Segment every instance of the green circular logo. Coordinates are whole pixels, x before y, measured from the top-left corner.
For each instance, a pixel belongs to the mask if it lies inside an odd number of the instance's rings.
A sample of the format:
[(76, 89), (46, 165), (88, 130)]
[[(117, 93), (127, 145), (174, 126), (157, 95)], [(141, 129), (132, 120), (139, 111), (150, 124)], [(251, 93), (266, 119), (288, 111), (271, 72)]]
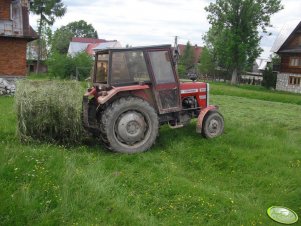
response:
[(273, 206), (269, 208), (268, 208), (267, 212), (268, 216), (274, 220), (274, 221), (285, 224), (292, 224), (298, 221), (298, 215), (292, 210), (288, 208), (280, 206)]

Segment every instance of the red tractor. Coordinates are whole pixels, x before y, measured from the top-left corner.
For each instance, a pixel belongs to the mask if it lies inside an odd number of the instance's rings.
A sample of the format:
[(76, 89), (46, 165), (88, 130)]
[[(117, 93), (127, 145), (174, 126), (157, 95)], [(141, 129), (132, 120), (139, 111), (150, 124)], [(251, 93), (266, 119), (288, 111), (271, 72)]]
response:
[(197, 118), (196, 132), (201, 134), (207, 138), (213, 138), (219, 136), (224, 131), (224, 121), (216, 106), (209, 105), (209, 84), (201, 82), (180, 82), (175, 69), (171, 47), (170, 45), (163, 45), (159, 46), (154, 46), (114, 49), (107, 49), (96, 52), (93, 80), (94, 86), (87, 91), (83, 98), (83, 122), (85, 129), (100, 137), (107, 148), (116, 152), (129, 153), (143, 152), (150, 148), (154, 143), (158, 135), (158, 130), (160, 125), (167, 124), (172, 128), (180, 128), (189, 123), (192, 118)]

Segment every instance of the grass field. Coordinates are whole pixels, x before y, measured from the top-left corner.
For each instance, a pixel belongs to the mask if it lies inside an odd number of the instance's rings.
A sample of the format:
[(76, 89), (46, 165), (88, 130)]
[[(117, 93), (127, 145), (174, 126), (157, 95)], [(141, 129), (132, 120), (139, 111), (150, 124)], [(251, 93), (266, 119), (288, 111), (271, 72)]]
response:
[(165, 126), (160, 129), (160, 135), (155, 146), (149, 152), (133, 155), (124, 155), (107, 152), (100, 145), (90, 146), (77, 146), (70, 148), (49, 144), (21, 144), (16, 137), (16, 119), (13, 104), (14, 100), (10, 97), (0, 97), (0, 225), (7, 225), (220, 225), (278, 225), (266, 216), (266, 209), (273, 205), (283, 205), (295, 210), (301, 217), (301, 116), (300, 95), (276, 93), (248, 87), (240, 88), (217, 84), (212, 84), (211, 103), (218, 104), (225, 118), (225, 133), (217, 139), (205, 140), (195, 133), (195, 121), (185, 128), (172, 130)]

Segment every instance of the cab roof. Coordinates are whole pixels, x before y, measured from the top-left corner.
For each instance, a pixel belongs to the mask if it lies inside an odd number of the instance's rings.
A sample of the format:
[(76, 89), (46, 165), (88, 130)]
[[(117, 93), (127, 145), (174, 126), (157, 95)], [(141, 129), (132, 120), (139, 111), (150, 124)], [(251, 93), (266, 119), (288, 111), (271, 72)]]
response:
[(169, 44), (166, 44), (162, 45), (158, 45), (142, 46), (126, 48), (109, 48), (101, 50), (96, 51), (95, 53), (108, 53), (110, 51), (125, 51), (140, 50), (157, 49), (170, 49), (171, 47), (171, 45)]

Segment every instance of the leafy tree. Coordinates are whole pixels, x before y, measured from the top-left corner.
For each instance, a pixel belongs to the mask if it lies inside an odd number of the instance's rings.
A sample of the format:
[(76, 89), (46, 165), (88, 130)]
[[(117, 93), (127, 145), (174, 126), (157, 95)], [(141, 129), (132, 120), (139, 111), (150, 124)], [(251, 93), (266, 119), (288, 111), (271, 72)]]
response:
[(259, 33), (260, 28), (265, 34), (267, 31), (266, 27), (271, 27), (270, 20), (270, 16), (282, 9), (281, 0), (216, 0), (216, 3), (211, 3), (204, 9), (209, 13), (208, 18), (211, 27), (206, 37), (208, 41), (214, 49), (219, 65), (232, 71), (231, 83), (236, 85), (237, 79), (237, 74), (248, 64), (252, 63), (259, 55), (262, 51), (259, 45), (261, 37)]
[(73, 33), (65, 26), (62, 27), (58, 29), (54, 32), (51, 44), (51, 52), (57, 52), (61, 54), (65, 54), (68, 52), (69, 44), (72, 38), (73, 37), (74, 37)]
[(53, 36), (52, 45), (52, 51), (57, 51), (62, 54), (68, 52), (69, 43), (72, 38), (72, 37), (93, 38), (98, 38), (98, 36), (97, 32), (92, 25), (83, 20), (78, 21), (72, 22), (56, 30)]
[(73, 33), (73, 34), (75, 37), (90, 38), (98, 38), (98, 36), (97, 32), (92, 25), (87, 23), (86, 21), (82, 20), (78, 21), (72, 22), (65, 26)]
[(30, 11), (39, 16), (38, 33), (40, 37), (38, 41), (38, 53), (37, 68), (37, 72), (39, 71), (39, 67), (41, 56), (41, 47), (42, 43), (41, 38), (43, 27), (43, 26), (48, 25), (52, 26), (54, 24), (55, 20), (57, 17), (59, 18), (63, 16), (66, 12), (66, 8), (62, 2), (62, 0), (33, 0), (31, 3)]

